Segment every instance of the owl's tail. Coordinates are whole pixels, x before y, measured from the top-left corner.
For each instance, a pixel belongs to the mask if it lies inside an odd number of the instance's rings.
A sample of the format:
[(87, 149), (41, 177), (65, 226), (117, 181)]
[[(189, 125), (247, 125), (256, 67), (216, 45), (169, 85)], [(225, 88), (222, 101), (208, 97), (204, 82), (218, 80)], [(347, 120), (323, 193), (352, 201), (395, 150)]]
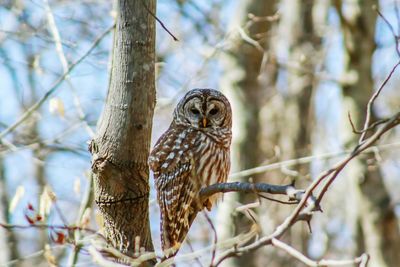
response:
[(197, 214), (200, 210), (198, 203), (190, 205), (192, 206), (189, 209), (188, 215), (180, 214), (171, 220), (171, 221), (165, 218), (163, 218), (163, 214), (161, 214), (161, 238), (162, 248), (164, 255), (163, 261), (167, 259), (173, 258), (178, 252), (187, 235), (188, 232)]

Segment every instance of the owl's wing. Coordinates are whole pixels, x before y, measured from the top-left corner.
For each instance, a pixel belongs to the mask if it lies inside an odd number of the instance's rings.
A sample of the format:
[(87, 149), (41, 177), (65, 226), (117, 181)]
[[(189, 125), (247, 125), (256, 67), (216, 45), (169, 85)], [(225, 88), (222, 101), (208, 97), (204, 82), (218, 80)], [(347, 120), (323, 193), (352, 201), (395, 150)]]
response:
[(200, 186), (194, 172), (194, 166), (191, 161), (184, 163), (178, 163), (173, 170), (169, 170), (165, 172), (160, 173), (156, 179), (155, 183), (157, 188), (159, 205), (161, 210), (161, 231), (162, 247), (163, 251), (173, 247), (172, 251), (168, 251), (166, 254), (167, 257), (173, 256), (178, 250), (181, 244), (185, 238), (194, 219), (200, 208), (198, 195)]
[(196, 133), (185, 127), (179, 126), (172, 123), (170, 127), (160, 138), (156, 144), (149, 158), (149, 164), (154, 174), (156, 190), (157, 188), (158, 201), (161, 211), (161, 229), (162, 249), (165, 250), (174, 247), (175, 251), (166, 254), (166, 256), (173, 256), (178, 250), (180, 245), (185, 238), (192, 222), (200, 208), (198, 195), (200, 190), (200, 182), (196, 174), (193, 156), (192, 142), (196, 139)]

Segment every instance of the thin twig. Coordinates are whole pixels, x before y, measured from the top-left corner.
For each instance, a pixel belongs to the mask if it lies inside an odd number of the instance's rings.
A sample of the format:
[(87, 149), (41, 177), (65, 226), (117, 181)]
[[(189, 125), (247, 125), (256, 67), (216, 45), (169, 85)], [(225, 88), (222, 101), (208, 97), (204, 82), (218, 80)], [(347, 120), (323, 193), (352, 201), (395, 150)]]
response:
[(352, 120), (350, 112), (348, 112), (348, 118), (352, 128), (353, 133), (358, 134), (362, 134), (364, 132), (371, 130), (380, 125), (389, 121), (389, 119), (381, 119), (377, 121), (376, 121), (370, 125), (367, 129), (363, 130), (358, 130), (356, 129), (354, 124)]
[[(70, 67), (65, 55), (63, 48), (60, 34), (55, 21), (54, 16), (50, 7), (48, 0), (45, 0), (45, 9), (49, 26), (50, 31), (53, 37), (56, 51), (59, 57), (64, 73), (68, 71)], [(91, 138), (95, 137), (94, 136), (94, 132), (91, 128), (86, 120), (86, 116), (84, 112), (78, 96), (74, 86), (69, 75), (64, 78), (71, 89), (73, 97), (73, 102), (75, 106), (80, 120), (84, 122), (85, 128)]]
[[(31, 260), (34, 258), (41, 256), (45, 253), (45, 249), (40, 249), (42, 250), (36, 251), (28, 255), (15, 259), (5, 262), (1, 263), (0, 266), (15, 266), (19, 265), (16, 263), (20, 263), (24, 261)], [(60, 244), (51, 247), (52, 250), (57, 249), (64, 249), (66, 245), (67, 244), (58, 245)]]
[(352, 120), (350, 112), (348, 110), (348, 117), (350, 124), (352, 128), (353, 133), (357, 134), (361, 134), (363, 132), (358, 130), (357, 130)]
[(238, 27), (238, 32), (243, 40), (252, 45), (259, 51), (262, 52), (264, 52), (264, 50), (262, 46), (257, 41), (253, 39), (246, 33), (242, 27)]
[[(365, 138), (367, 133), (367, 129), (369, 128), (370, 122), (372, 115), (372, 106), (374, 102), (384, 87), (390, 79), (392, 75), (400, 64), (400, 60), (393, 68), (380, 87), (373, 95), (368, 102), (366, 119), (364, 125), (364, 131), (361, 136), (359, 140), (359, 143), (363, 142)], [(398, 46), (399, 42), (399, 37), (396, 33), (393, 27), (386, 18), (379, 10), (377, 6), (373, 6), (373, 7), (381, 18), (382, 18), (390, 30), (393, 36), (395, 43), (395, 48), (398, 55), (400, 58), (400, 51)]]
[(20, 229), (22, 230), (36, 228), (41, 229), (60, 230), (77, 231), (75, 230), (83, 231), (95, 234), (97, 231), (92, 229), (73, 225), (71, 226), (66, 225), (38, 224), (21, 225), (13, 224), (0, 223), (0, 228), (3, 228), (8, 230), (13, 229)]
[(324, 185), (317, 199), (317, 203), (320, 203), (324, 195), (327, 191), (332, 182), (333, 182), (344, 167), (354, 158), (369, 147), (381, 137), (386, 132), (400, 124), (400, 112), (390, 118), (390, 120), (381, 128), (373, 135), (360, 145), (357, 146), (352, 154), (350, 155), (330, 170), (334, 170), (332, 171), (331, 176), (328, 180)]
[(216, 251), (216, 245), (218, 241), (218, 239), (216, 229), (212, 221), (209, 217), (207, 213), (204, 211), (203, 213), (213, 232), (214, 236), (214, 242), (213, 240), (214, 248), (212, 250), (210, 265), (210, 266), (214, 266), (213, 265), (215, 259)]
[[(93, 175), (94, 174), (90, 173), (87, 186), (86, 191), (81, 203), (79, 214), (77, 218), (76, 225), (81, 225), (83, 217), (84, 216), (87, 209), (92, 205), (93, 199)], [(80, 251), (82, 247), (80, 246), (75, 246), (73, 250), (71, 252), (68, 259), (68, 263), (67, 266), (75, 266), (78, 259), (78, 256)], [(75, 241), (79, 241), (80, 240), (82, 235), (80, 231), (75, 231), (74, 236)]]
[(375, 5), (374, 4), (373, 8), (378, 14), (382, 19), (388, 27), (391, 32), (394, 39), (395, 44), (395, 48), (398, 56), (400, 57), (400, 51), (398, 46), (399, 42), (399, 37), (396, 33), (393, 26), (391, 24), (384, 15), (380, 12), (379, 8)]
[(265, 165), (259, 166), (234, 173), (229, 176), (230, 181), (239, 179), (245, 177), (251, 176), (257, 174), (263, 173), (269, 171), (280, 169), (284, 166), (292, 166), (302, 164), (307, 164), (316, 159), (329, 159), (346, 155), (352, 152), (351, 150), (342, 151), (333, 153), (326, 153), (317, 155), (313, 155), (294, 159), (287, 160)]
[(284, 201), (277, 199), (265, 196), (261, 194), (257, 194), (259, 197), (265, 199), (275, 202), (282, 204), (286, 204), (291, 205), (297, 204), (300, 202), (298, 201)]
[(369, 100), (367, 106), (367, 113), (365, 122), (362, 135), (361, 136), (359, 140), (359, 143), (361, 143), (365, 140), (367, 131), (366, 129), (368, 129), (370, 125), (370, 123), (372, 116), (372, 109), (374, 102), (380, 94), (381, 92), (388, 82), (397, 68), (400, 64), (400, 59), (394, 66), (387, 77), (386, 78), (379, 88), (373, 95)]
[[(157, 264), (156, 266), (161, 267), (165, 267), (169, 266), (175, 262), (179, 262), (184, 261), (191, 260), (198, 256), (203, 255), (212, 251), (216, 247), (217, 249), (232, 248), (230, 247), (242, 246), (247, 243), (256, 236), (259, 232), (259, 226), (253, 225), (248, 232), (244, 233), (240, 233), (240, 234), (231, 238), (224, 240), (222, 240), (216, 244), (212, 244), (211, 246), (201, 249), (197, 250), (194, 252), (176, 256), (175, 258), (170, 258), (164, 261)], [(216, 266), (218, 265), (213, 265)]]
[(400, 14), (398, 5), (398, 1), (394, 1), (394, 5), (395, 13), (397, 21), (397, 36), (399, 36), (400, 34)]
[[(185, 241), (189, 247), (191, 252), (194, 253), (195, 251), (188, 237), (187, 239), (186, 237), (186, 241)], [(194, 259), (198, 264), (200, 267), (204, 267), (199, 258), (199, 257), (196, 256)]]
[(179, 41), (179, 39), (173, 35), (159, 18), (150, 10), (144, 2), (143, 0), (142, 3), (145, 8), (149, 13), (161, 26), (173, 39), (175, 41)]
[[(257, 174), (263, 173), (274, 170), (280, 169), (284, 166), (290, 166), (303, 164), (307, 164), (314, 160), (323, 160), (330, 159), (347, 155), (353, 152), (351, 150), (342, 151), (331, 153), (326, 153), (297, 158), (265, 165), (263, 165), (256, 167), (244, 170), (234, 173), (229, 176), (229, 180), (231, 181)], [(400, 146), (400, 142), (393, 142), (395, 143), (384, 144), (380, 145), (372, 146), (364, 151), (363, 153), (368, 153), (375, 149), (384, 150), (392, 149), (396, 147)]]
[(360, 266), (366, 266), (367, 260), (368, 262), (369, 257), (368, 255), (364, 253), (360, 256), (354, 259), (344, 260), (327, 260), (323, 259), (321, 260), (315, 261), (307, 257), (303, 254), (297, 250), (285, 243), (277, 239), (273, 238), (272, 241), (272, 245), (282, 250), (283, 250), (290, 255), (297, 259), (303, 263), (308, 266), (345, 266), (353, 264), (357, 264)]
[[(275, 230), (272, 234), (265, 236), (250, 244), (243, 247), (237, 247), (231, 248), (222, 253), (220, 257), (217, 261), (216, 266), (220, 264), (224, 260), (230, 257), (236, 256), (238, 253), (242, 253), (254, 250), (266, 245), (271, 245), (274, 238), (276, 239), (281, 237), (294, 223), (298, 221), (304, 208), (307, 204), (309, 199), (314, 191), (326, 178), (330, 176), (329, 181), (324, 186), (316, 201), (317, 205), (321, 201), (325, 193), (330, 185), (347, 164), (354, 158), (370, 147), (385, 133), (389, 130), (400, 124), (400, 112), (390, 118), (390, 120), (373, 135), (366, 140), (363, 144), (357, 146), (354, 150), (354, 152), (330, 169), (322, 173), (318, 178), (313, 181), (304, 193), (300, 202), (292, 212)], [(313, 208), (311, 205), (309, 209)]]

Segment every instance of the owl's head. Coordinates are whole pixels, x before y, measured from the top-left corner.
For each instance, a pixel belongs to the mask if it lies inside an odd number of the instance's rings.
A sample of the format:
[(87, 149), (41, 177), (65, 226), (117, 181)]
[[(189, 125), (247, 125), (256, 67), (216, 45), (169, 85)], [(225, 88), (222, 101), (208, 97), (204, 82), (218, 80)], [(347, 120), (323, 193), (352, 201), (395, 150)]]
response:
[(218, 127), (226, 128), (230, 128), (232, 123), (231, 108), (229, 101), (221, 92), (213, 89), (193, 89), (186, 94), (180, 101), (174, 111), (174, 119), (175, 123), (180, 124), (189, 125), (195, 128), (204, 129), (204, 130), (211, 129)]

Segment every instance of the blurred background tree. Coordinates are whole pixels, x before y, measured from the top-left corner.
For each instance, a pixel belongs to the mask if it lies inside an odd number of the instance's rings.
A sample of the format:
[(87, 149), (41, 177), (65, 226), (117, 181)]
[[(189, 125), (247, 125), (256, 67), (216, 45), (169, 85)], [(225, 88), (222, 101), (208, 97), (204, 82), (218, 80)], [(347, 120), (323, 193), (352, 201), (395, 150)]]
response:
[[(247, 181), (286, 184), (294, 181), (297, 188), (305, 188), (319, 172), (328, 168), (356, 144), (360, 136), (354, 133), (348, 118), (349, 112), (356, 129), (362, 129), (368, 100), (400, 58), (396, 48), (400, 31), (400, 2), (395, 0), (345, 1), (250, 0), (240, 1), (213, 0), (209, 1), (170, 1), (158, 0), (156, 15), (180, 41), (175, 41), (158, 23), (156, 49), (156, 78), (157, 100), (152, 137), (153, 143), (168, 126), (177, 100), (192, 88), (210, 87), (222, 90), (232, 102), (234, 116), (234, 135), (232, 157), (232, 181)], [(114, 22), (115, 13), (110, 1), (6, 1), (0, 1), (0, 129), (2, 133), (33, 105), (44, 97), (61, 76), (63, 83), (19, 126), (0, 138), (0, 223), (29, 226), (29, 220), (42, 215), (41, 221), (53, 225), (80, 225), (98, 230), (100, 222), (91, 198), (90, 157), (86, 142), (91, 139), (105, 101), (109, 80), (112, 34), (110, 28)], [(321, 204), (324, 212), (315, 214), (311, 222), (312, 234), (305, 223), (297, 223), (281, 239), (312, 259), (330, 258), (334, 259), (353, 258), (365, 251), (371, 255), (370, 266), (398, 266), (400, 246), (399, 221), (400, 211), (399, 130), (395, 130), (381, 139), (375, 152), (358, 157), (337, 179)], [(0, 265), (24, 266), (56, 264), (71, 265), (74, 248), (70, 241), (74, 235), (65, 230), (28, 228), (24, 229), (0, 230)], [(262, 235), (268, 235), (292, 210), (293, 206), (258, 198), (251, 194), (228, 193), (210, 216), (217, 228), (218, 242), (247, 231), (255, 219), (261, 227)], [(269, 246), (222, 262), (226, 266), (305, 266), (288, 254)], [(386, 85), (373, 110), (373, 120), (387, 117), (399, 110), (398, 75), (394, 75)], [(189, 232), (188, 241), (177, 256), (212, 245), (213, 234), (207, 219), (200, 215)], [(160, 250), (158, 209), (153, 188), (150, 192), (150, 218), (153, 243), (156, 251)], [(306, 157), (314, 156), (290, 165), (284, 164), (271, 165), (268, 171), (248, 176), (234, 175), (236, 171)], [(86, 249), (90, 245), (83, 242), (82, 248), (76, 256), (77, 265), (96, 265)], [(197, 259), (204, 265), (209, 265), (211, 253), (205, 253)], [(257, 203), (250, 211), (241, 212), (240, 208), (249, 203)], [(193, 265), (192, 260), (178, 262), (178, 266)], [(69, 73), (70, 67), (81, 58), (80, 63)], [(78, 239), (91, 234), (83, 231)]]

